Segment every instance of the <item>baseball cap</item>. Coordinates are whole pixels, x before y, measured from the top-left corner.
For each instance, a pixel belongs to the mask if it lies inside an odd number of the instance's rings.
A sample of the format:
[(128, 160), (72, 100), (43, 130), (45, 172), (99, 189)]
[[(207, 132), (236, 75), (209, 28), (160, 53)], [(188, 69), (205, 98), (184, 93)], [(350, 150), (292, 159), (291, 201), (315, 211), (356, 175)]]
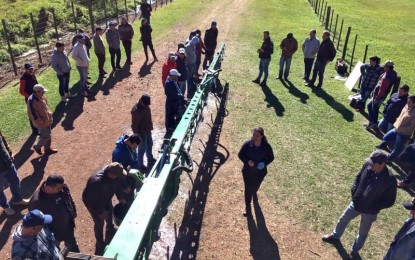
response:
[(56, 42), (55, 47), (57, 48), (65, 46), (65, 44), (61, 42)]
[(33, 67), (31, 63), (27, 63), (23, 65), (25, 66), (24, 67), (26, 70), (33, 69)]
[(383, 152), (379, 150), (375, 150), (370, 156), (370, 157), (365, 160), (366, 163), (371, 164), (375, 164), (375, 163), (379, 164), (384, 163), (387, 161), (387, 155)]
[(384, 66), (393, 67), (394, 65), (393, 61), (389, 60), (385, 62)]
[(53, 219), (51, 215), (43, 214), (40, 210), (36, 209), (35, 209), (26, 214), (23, 219), (23, 226), (26, 227), (31, 227), (40, 225), (49, 224), (51, 223)]
[(36, 84), (33, 88), (33, 90), (34, 92), (39, 91), (46, 92), (48, 91), (44, 86), (40, 84)]
[(184, 48), (180, 48), (179, 51), (179, 53), (181, 53), (185, 54), (185, 49)]
[(181, 74), (175, 69), (171, 69), (169, 73), (169, 75), (174, 76), (179, 76), (180, 78)]
[(168, 57), (169, 59), (175, 57), (175, 53), (173, 52), (169, 52)]
[(76, 37), (77, 40), (84, 40), (85, 38), (86, 37), (82, 34), (78, 34)]

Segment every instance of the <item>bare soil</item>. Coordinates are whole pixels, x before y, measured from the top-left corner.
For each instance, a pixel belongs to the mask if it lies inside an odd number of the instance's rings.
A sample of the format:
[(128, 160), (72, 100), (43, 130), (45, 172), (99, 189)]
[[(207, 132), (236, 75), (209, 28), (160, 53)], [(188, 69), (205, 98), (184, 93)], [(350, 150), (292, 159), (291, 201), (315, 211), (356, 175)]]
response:
[[(335, 259), (337, 254), (333, 250), (320, 242), (320, 234), (316, 234), (307, 229), (307, 223), (300, 223), (297, 216), (287, 217), (261, 189), (259, 196), (259, 206), (255, 208), (254, 219), (248, 220), (242, 216), (243, 203), (243, 186), (240, 170), (241, 165), (236, 155), (242, 141), (234, 144), (232, 136), (234, 129), (225, 118), (232, 115), (232, 111), (226, 111), (226, 105), (211, 97), (204, 121), (193, 141), (191, 152), (196, 167), (191, 175), (182, 175), (183, 184), (178, 197), (169, 209), (169, 213), (162, 223), (162, 238), (155, 246), (152, 255), (153, 259), (300, 259)], [(91, 174), (111, 161), (111, 155), (115, 141), (122, 133), (130, 130), (130, 109), (143, 93), (149, 93), (152, 97), (152, 111), (155, 128), (154, 135), (156, 142), (154, 149), (158, 148), (164, 133), (164, 95), (160, 80), (162, 63), (169, 50), (175, 50), (176, 44), (186, 37), (190, 29), (179, 25), (164, 38), (162, 43), (156, 43), (156, 52), (161, 62), (145, 64), (142, 52), (134, 57), (132, 66), (109, 76), (104, 82), (98, 80), (92, 88), (97, 95), (88, 99), (76, 98), (66, 105), (62, 104), (58, 106), (54, 115), (53, 146), (60, 152), (50, 157), (35, 155), (31, 149), (34, 139), (30, 138), (14, 148), (18, 170), (22, 183), (22, 189), (25, 197), (29, 197), (49, 174), (56, 172), (64, 176), (66, 182), (70, 188), (78, 210), (76, 235), (81, 251), (87, 254), (93, 254), (94, 248), (93, 223), (81, 200), (81, 194), (88, 178)], [(219, 42), (231, 41), (231, 37), (239, 28), (233, 23), (250, 2), (250, 0), (219, 1), (215, 8), (198, 17), (204, 17), (192, 26), (203, 28), (207, 27), (212, 19), (217, 19), (220, 31)], [(28, 210), (22, 207), (14, 209), (19, 213), (12, 217), (7, 218), (4, 213), (0, 217), (0, 259), (10, 259), (11, 240), (10, 233)], [(227, 47), (226, 56), (237, 55), (237, 48)], [(226, 57), (223, 70), (231, 69), (233, 64), (226, 64)], [(229, 99), (238, 94), (233, 92), (231, 85)], [(73, 76), (77, 77), (76, 71), (72, 71)], [(269, 174), (284, 174), (279, 172)]]

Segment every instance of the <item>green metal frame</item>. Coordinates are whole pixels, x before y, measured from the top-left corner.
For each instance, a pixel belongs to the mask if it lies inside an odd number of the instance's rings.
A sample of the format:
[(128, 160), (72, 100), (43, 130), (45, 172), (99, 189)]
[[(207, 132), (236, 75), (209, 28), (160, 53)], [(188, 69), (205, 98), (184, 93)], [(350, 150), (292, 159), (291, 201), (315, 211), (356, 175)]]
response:
[(177, 195), (179, 187), (181, 170), (174, 170), (178, 166), (184, 163), (182, 151), (188, 151), (202, 116), (203, 110), (212, 84), (217, 77), (217, 71), (219, 71), (224, 57), (225, 45), (223, 43), (220, 49), (209, 68), (203, 77), (202, 82), (198, 85), (197, 90), (170, 139), (165, 140), (162, 147), (161, 154), (143, 184), (122, 223), (111, 242), (105, 251), (104, 256), (109, 258), (125, 260), (140, 259), (148, 259), (153, 244), (158, 238), (158, 229), (162, 219), (167, 212), (167, 208)]

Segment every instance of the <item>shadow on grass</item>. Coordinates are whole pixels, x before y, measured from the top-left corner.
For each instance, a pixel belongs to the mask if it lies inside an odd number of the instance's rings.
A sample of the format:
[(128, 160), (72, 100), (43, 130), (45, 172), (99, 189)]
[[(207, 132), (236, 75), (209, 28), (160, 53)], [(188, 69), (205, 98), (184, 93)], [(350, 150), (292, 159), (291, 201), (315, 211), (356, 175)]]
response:
[[(16, 212), (17, 213), (12, 216), (8, 216), (3, 212), (0, 216), (0, 225), (3, 224), (3, 226), (0, 232), (0, 250), (4, 249), (3, 248), (7, 243), (10, 238), (11, 233), (15, 231), (14, 230), (13, 227), (23, 218), (23, 214), (19, 213), (21, 212), (23, 208), (22, 206), (18, 207), (18, 208), (22, 208), (19, 212), (19, 209), (18, 211), (16, 206), (13, 206), (13, 210), (14, 208)], [(5, 222), (4, 224), (2, 223)]]
[(268, 102), (267, 107), (270, 108), (268, 107), (273, 107), (277, 116), (281, 117), (284, 116), (285, 109), (284, 107), (268, 86), (262, 86), (261, 88), (264, 94), (265, 94), (265, 98), (264, 101)]
[(141, 67), (138, 73), (139, 77), (144, 77), (149, 74), (151, 74), (151, 69), (154, 64), (157, 61), (152, 61), (152, 62), (148, 64), (146, 60)]
[(303, 104), (306, 104), (309, 98), (308, 94), (305, 93), (299, 90), (291, 81), (287, 80), (281, 80), (282, 85), (289, 90), (289, 93), (296, 97), (298, 97)]
[(279, 260), (280, 258), (278, 245), (267, 229), (265, 219), (262, 211), (258, 202), (254, 202), (254, 207), (256, 220), (256, 224), (251, 215), (247, 217), (248, 228), (250, 237), (250, 252), (254, 260), (262, 260), (268, 259)]
[(340, 257), (345, 260), (349, 260), (350, 258), (348, 253), (344, 247), (341, 241), (337, 241), (339, 242), (332, 243), (332, 244), (336, 249), (337, 250)]
[[(197, 259), (197, 255), (201, 230), (204, 216), (207, 197), (209, 193), (209, 187), (210, 183), (219, 169), (228, 159), (230, 155), (228, 150), (219, 143), (219, 139), (221, 134), (224, 119), (227, 115), (226, 106), (227, 96), (229, 87), (226, 85), (223, 97), (222, 96), (215, 120), (212, 123), (212, 129), (207, 142), (203, 153), (203, 157), (199, 166), (197, 174), (195, 178), (189, 200), (185, 207), (182, 222), (177, 235), (175, 245), (171, 255), (168, 259)], [(218, 151), (219, 147), (224, 150), (224, 154)]]
[(21, 147), (19, 151), (14, 155), (14, 161), (13, 161), (16, 168), (17, 169), (19, 169), (30, 157), (34, 152), (32, 149), (32, 145), (33, 145), (37, 138), (37, 135), (33, 135), (32, 133)]
[(354, 113), (348, 109), (342, 104), (338, 102), (330, 95), (323, 89), (319, 89), (313, 88), (313, 92), (319, 97), (323, 99), (326, 103), (343, 116), (343, 117), (346, 121), (351, 122), (354, 120)]

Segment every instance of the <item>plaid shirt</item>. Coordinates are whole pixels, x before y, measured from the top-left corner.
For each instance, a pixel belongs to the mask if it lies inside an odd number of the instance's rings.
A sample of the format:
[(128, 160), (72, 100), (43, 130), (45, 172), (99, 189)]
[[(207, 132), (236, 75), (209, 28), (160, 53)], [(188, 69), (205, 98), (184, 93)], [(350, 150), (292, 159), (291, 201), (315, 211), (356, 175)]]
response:
[(45, 225), (43, 228), (36, 236), (28, 237), (22, 236), (21, 231), (21, 225), (18, 225), (13, 235), (12, 256), (12, 260), (21, 260), (25, 259), (42, 260), (60, 260), (61, 256), (57, 247), (53, 233)]
[(378, 81), (380, 76), (384, 72), (382, 66), (381, 68), (378, 64), (374, 67), (372, 67), (369, 63), (365, 63), (367, 64), (362, 65), (360, 69), (362, 74), (361, 88), (370, 89), (374, 89), (377, 84)]

